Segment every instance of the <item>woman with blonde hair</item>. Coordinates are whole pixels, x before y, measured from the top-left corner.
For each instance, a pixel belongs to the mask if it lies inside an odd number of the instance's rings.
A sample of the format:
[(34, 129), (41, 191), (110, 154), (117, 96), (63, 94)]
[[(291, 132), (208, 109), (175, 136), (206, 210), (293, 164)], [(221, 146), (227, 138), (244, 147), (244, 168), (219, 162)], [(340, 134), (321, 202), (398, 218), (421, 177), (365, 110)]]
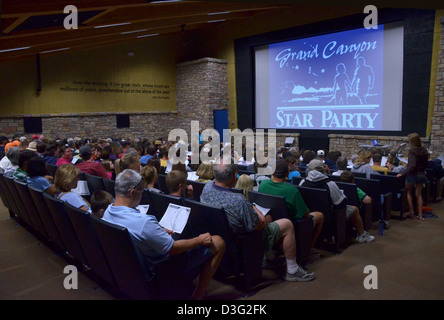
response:
[(213, 164), (211, 163), (207, 164), (201, 163), (198, 168), (196, 172), (196, 175), (200, 178), (195, 181), (199, 182), (204, 182), (204, 183), (214, 180), (214, 171)]
[(248, 192), (249, 190), (253, 190), (254, 183), (253, 179), (251, 179), (249, 175), (245, 174), (242, 174), (238, 179), (236, 183), (235, 188), (242, 189), (245, 196), (248, 200)]
[(161, 192), (160, 190), (154, 187), (156, 184), (158, 180), (157, 170), (155, 167), (146, 165), (148, 166), (144, 166), (141, 170), (141, 175), (143, 176), (145, 184), (145, 190), (148, 190), (157, 192)]
[(407, 169), (404, 172), (397, 175), (398, 178), (404, 176), (406, 177), (407, 199), (409, 206), (409, 218), (414, 218), (415, 210), (413, 203), (413, 192), (415, 192), (417, 203), (418, 220), (424, 220), (422, 213), (423, 202), (422, 193), (424, 184), (427, 180), (425, 175), (425, 171), (428, 161), (428, 152), (426, 148), (422, 146), (420, 137), (416, 132), (408, 135), (408, 139), (410, 146), (408, 153)]
[(140, 172), (141, 168), (140, 160), (140, 156), (138, 154), (134, 153), (127, 153), (129, 154), (125, 154), (122, 158), (115, 161), (115, 175), (117, 176), (118, 174), (126, 169), (131, 169)]
[(57, 168), (54, 180), (54, 197), (55, 197), (68, 203), (77, 208), (79, 208), (85, 211), (91, 212), (90, 206), (88, 202), (82, 197), (77, 193), (70, 190), (76, 189), (78, 182), (80, 178), (81, 171), (75, 165), (71, 164), (62, 164)]
[(365, 173), (367, 179), (370, 179), (370, 175), (373, 174), (380, 174), (372, 168), (370, 164), (370, 160), (371, 160), (373, 156), (371, 152), (367, 150), (363, 150), (358, 154), (358, 158), (355, 160), (353, 165), (351, 169), (351, 172), (356, 173)]

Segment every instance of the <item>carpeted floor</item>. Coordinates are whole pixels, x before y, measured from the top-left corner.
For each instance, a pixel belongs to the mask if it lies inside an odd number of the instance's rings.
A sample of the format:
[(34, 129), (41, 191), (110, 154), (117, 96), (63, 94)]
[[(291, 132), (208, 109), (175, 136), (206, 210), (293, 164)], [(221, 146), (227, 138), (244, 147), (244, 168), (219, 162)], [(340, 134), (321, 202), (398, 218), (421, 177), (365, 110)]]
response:
[[(400, 300), (444, 300), (444, 274), (442, 270), (444, 263), (444, 201), (430, 204), (438, 218), (428, 218), (424, 221), (414, 220), (401, 220), (392, 219), (390, 229), (385, 231), (383, 236), (377, 236), (376, 223), (370, 232), (377, 237), (375, 243), (363, 244), (352, 244), (342, 253), (337, 255), (323, 251), (321, 259), (309, 265), (308, 269), (316, 273), (316, 281), (305, 283), (291, 283), (282, 281), (276, 273), (270, 270), (264, 270), (264, 280), (257, 288), (257, 293), (246, 299), (253, 300)], [(92, 279), (82, 272), (78, 272), (78, 289), (66, 290), (63, 285), (68, 273), (64, 273), (64, 268), (70, 263), (56, 254), (10, 217), (0, 200), (0, 299), (5, 300), (111, 300), (116, 298), (96, 284)], [(209, 300), (224, 300), (245, 299), (234, 285), (212, 280), (208, 294)], [(377, 274), (372, 271), (371, 276), (377, 276), (377, 281), (371, 285), (377, 285), (377, 289), (365, 289), (364, 280), (369, 274), (364, 273), (364, 268), (368, 265), (376, 266)]]

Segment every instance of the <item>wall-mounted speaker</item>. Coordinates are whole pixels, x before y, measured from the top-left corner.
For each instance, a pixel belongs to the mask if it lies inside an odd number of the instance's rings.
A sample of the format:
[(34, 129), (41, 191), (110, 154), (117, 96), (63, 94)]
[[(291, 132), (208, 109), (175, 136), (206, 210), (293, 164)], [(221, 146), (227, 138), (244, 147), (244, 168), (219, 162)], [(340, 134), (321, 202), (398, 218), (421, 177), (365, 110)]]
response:
[(25, 117), (23, 118), (24, 122), (24, 132), (27, 133), (42, 133), (42, 118), (40, 117)]
[(116, 124), (117, 128), (129, 128), (130, 126), (130, 119), (129, 114), (120, 114), (116, 115)]

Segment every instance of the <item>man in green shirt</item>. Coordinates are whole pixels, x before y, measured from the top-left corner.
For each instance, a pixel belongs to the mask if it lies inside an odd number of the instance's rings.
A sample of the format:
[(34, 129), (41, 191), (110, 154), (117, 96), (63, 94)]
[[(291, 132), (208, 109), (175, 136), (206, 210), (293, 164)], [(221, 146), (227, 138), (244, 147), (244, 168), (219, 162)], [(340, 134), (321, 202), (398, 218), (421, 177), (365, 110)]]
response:
[(313, 248), (321, 232), (324, 219), (323, 213), (318, 211), (310, 212), (305, 203), (297, 187), (291, 184), (285, 182), (288, 177), (289, 171), (287, 160), (278, 160), (276, 163), (276, 168), (271, 180), (267, 180), (262, 182), (259, 187), (258, 192), (279, 196), (284, 196), (286, 201), (286, 205), (288, 213), (298, 219), (303, 219), (307, 218), (312, 219), (314, 225), (312, 243), (312, 252), (311, 259), (320, 257), (319, 253), (313, 251)]

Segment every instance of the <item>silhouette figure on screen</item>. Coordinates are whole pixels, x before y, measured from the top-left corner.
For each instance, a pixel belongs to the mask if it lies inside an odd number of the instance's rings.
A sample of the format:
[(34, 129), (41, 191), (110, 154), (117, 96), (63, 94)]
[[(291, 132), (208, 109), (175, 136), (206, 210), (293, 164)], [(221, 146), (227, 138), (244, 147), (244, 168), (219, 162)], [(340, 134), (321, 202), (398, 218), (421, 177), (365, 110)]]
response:
[(333, 88), (334, 94), (331, 100), (329, 101), (335, 100), (335, 104), (337, 105), (342, 104), (348, 104), (348, 97), (347, 95), (350, 90), (351, 92), (351, 84), (348, 76), (346, 73), (346, 68), (344, 64), (343, 63), (339, 63), (336, 67), (337, 74), (336, 75), (334, 79), (334, 83)]
[(352, 87), (361, 104), (365, 104), (367, 103), (366, 99), (369, 94), (370, 89), (372, 89), (374, 85), (374, 73), (372, 67), (366, 64), (365, 58), (359, 56), (356, 61), (356, 68), (354, 73), (354, 77), (352, 83)]

